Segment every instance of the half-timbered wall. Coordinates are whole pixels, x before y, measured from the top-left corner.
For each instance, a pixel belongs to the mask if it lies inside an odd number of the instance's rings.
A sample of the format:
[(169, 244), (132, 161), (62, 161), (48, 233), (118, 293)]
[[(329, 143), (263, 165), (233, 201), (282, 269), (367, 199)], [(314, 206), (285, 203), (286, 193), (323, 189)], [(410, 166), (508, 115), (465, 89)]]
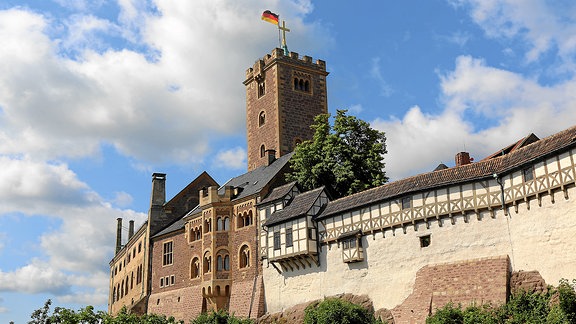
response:
[[(401, 304), (412, 291), (417, 270), (427, 265), (489, 257), (509, 256), (512, 270), (538, 270), (548, 284), (557, 284), (560, 278), (576, 278), (576, 229), (576, 191), (574, 187), (576, 151), (572, 150), (515, 170), (469, 183), (456, 184), (381, 201), (319, 220), (318, 227), (321, 246), (319, 257), (320, 266), (280, 273), (271, 267), (264, 268), (268, 312), (275, 312), (299, 303), (341, 293), (366, 294), (373, 300), (375, 308), (392, 308)], [(364, 252), (364, 261), (347, 264), (343, 260), (342, 247), (338, 240), (338, 236), (358, 230), (362, 233), (361, 242)]]

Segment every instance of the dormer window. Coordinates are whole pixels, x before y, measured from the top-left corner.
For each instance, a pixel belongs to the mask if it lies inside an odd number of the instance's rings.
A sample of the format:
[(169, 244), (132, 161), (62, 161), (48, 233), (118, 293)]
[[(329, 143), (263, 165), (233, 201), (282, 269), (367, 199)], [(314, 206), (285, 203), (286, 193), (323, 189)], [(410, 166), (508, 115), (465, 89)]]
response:
[(346, 233), (337, 238), (341, 245), (343, 262), (348, 263), (358, 262), (364, 260), (363, 250), (361, 241), (362, 235), (361, 231), (353, 231), (355, 232)]

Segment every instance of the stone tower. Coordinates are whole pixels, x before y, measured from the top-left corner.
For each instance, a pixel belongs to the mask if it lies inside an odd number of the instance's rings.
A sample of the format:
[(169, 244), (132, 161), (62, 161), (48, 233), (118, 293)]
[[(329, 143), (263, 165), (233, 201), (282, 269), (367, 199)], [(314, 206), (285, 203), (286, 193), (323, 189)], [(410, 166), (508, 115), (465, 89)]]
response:
[(320, 60), (313, 62), (311, 57), (307, 56), (299, 57), (298, 53), (292, 52), (285, 56), (283, 49), (277, 48), (256, 62), (253, 67), (246, 70), (246, 79), (243, 83), (246, 87), (246, 115), (248, 158), (248, 171), (252, 170), (267, 164), (277, 156), (281, 156), (294, 150), (295, 146), (304, 140), (312, 139), (313, 131), (309, 128), (317, 114), (327, 113), (327, 104), (326, 65), (324, 61)]

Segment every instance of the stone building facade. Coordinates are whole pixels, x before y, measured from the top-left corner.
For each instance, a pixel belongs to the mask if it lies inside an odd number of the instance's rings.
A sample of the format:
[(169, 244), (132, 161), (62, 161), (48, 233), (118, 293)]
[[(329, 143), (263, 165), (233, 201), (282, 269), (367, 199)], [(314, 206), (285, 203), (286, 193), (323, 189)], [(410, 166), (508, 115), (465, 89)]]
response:
[(303, 192), (297, 183), (285, 183), (284, 174), (289, 168), (290, 153), (299, 142), (313, 136), (309, 126), (317, 114), (327, 112), (326, 63), (276, 49), (245, 71), (248, 156), (248, 171), (220, 186), (205, 172), (169, 201), (165, 201), (165, 174), (154, 174), (149, 219), (135, 232), (132, 228), (126, 245), (117, 244), (117, 252), (111, 263), (109, 311), (115, 314), (123, 305), (136, 312), (160, 313), (187, 321), (206, 310), (225, 309), (238, 316), (254, 318), (327, 296), (348, 294), (368, 296), (375, 308), (389, 310), (396, 323), (420, 323), (437, 308), (450, 303), (503, 304), (509, 296), (509, 282), (512, 271), (537, 271), (547, 283), (556, 284), (560, 278), (576, 278), (576, 202), (576, 126), (541, 140), (532, 134), (473, 164), (467, 152), (457, 153), (454, 167), (439, 165), (434, 171), (399, 180), (360, 193), (334, 200), (324, 188)]

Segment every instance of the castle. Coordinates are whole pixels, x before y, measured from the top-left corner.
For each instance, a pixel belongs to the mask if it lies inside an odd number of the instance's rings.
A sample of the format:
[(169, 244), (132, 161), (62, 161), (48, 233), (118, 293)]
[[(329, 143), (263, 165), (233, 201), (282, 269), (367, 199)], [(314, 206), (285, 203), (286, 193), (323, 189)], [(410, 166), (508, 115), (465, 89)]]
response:
[(478, 162), (472, 163), (467, 152), (456, 154), (456, 166), (451, 168), (441, 165), (435, 170), (335, 200), (322, 188), (302, 192), (297, 183), (286, 183), (284, 175), (289, 169), (290, 153), (299, 142), (313, 137), (309, 126), (316, 115), (327, 112), (326, 66), (324, 62), (275, 49), (246, 71), (246, 117), (248, 148), (248, 172), (219, 185), (205, 171), (174, 197), (166, 202), (165, 186), (166, 174), (152, 174), (152, 191), (148, 220), (136, 230), (130, 220), (127, 243), (121, 246), (122, 219), (118, 219), (116, 254), (110, 262), (109, 313), (116, 313), (124, 306), (136, 313), (161, 313), (186, 321), (207, 310), (226, 309), (238, 316), (254, 318), (312, 300), (345, 293), (369, 296), (376, 309), (389, 309), (396, 323), (422, 322), (431, 311), (451, 301), (457, 303), (504, 303), (508, 297), (510, 276), (513, 271), (537, 270), (547, 283), (554, 284), (562, 278), (576, 278), (576, 204), (574, 199), (576, 171), (576, 126), (541, 140), (532, 134)]

